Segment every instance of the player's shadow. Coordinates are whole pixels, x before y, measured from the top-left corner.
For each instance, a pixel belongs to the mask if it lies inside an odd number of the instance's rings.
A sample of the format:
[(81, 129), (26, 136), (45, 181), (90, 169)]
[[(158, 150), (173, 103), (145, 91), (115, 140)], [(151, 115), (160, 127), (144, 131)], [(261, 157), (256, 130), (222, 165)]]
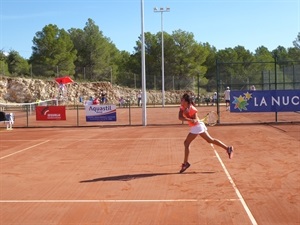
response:
[(156, 176), (175, 175), (179, 175), (195, 174), (199, 173), (204, 174), (209, 174), (216, 173), (213, 171), (209, 171), (207, 172), (186, 172), (181, 174), (177, 172), (178, 173), (151, 173), (133, 174), (121, 175), (115, 176), (103, 177), (87, 180), (80, 181), (80, 183), (98, 182), (103, 181), (128, 181), (136, 179), (152, 177)]

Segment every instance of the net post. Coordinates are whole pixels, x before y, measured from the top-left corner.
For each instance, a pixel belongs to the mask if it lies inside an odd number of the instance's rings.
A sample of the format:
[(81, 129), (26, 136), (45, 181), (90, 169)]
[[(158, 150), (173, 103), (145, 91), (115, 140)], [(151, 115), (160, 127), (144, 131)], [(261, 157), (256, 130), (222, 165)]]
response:
[[(274, 59), (274, 63), (275, 69), (274, 67), (275, 71), (274, 69), (275, 73), (275, 90), (277, 90), (277, 57), (276, 55)], [(278, 122), (278, 114), (276, 110), (275, 115), (275, 122)]]
[(28, 105), (26, 105), (25, 109), (26, 107), (26, 124), (28, 128), (29, 126), (29, 116), (28, 109)]
[(76, 107), (77, 107), (76, 111), (77, 109), (77, 125), (79, 128), (79, 105), (77, 103)]
[(217, 87), (217, 116), (218, 114), (217, 122), (219, 125), (220, 121), (220, 113), (219, 98), (220, 80), (219, 65), (218, 59), (216, 59), (216, 71)]

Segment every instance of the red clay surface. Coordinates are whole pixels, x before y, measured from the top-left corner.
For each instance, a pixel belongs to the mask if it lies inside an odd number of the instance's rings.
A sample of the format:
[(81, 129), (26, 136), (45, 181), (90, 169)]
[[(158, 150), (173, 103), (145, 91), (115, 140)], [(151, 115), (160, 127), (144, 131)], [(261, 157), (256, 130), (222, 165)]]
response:
[[(189, 130), (188, 126), (177, 121), (177, 109), (163, 112), (152, 109), (148, 111), (148, 123), (162, 126), (122, 126), (31, 128), (16, 128), (11, 131), (1, 129), (0, 134), (0, 224), (7, 225), (158, 225), (296, 225), (300, 225), (300, 175), (299, 171), (300, 155), (300, 124), (280, 125), (246, 125), (209, 127), (210, 134), (235, 148), (234, 158), (230, 160), (224, 150), (215, 146), (216, 152), (211, 145), (199, 138), (192, 143), (190, 158), (191, 167), (183, 174), (178, 174), (183, 158), (183, 142)], [(228, 111), (224, 120), (232, 118), (236, 121), (251, 119), (244, 114), (230, 114)], [(133, 125), (141, 123), (142, 114), (140, 109), (139, 114), (134, 114)]]

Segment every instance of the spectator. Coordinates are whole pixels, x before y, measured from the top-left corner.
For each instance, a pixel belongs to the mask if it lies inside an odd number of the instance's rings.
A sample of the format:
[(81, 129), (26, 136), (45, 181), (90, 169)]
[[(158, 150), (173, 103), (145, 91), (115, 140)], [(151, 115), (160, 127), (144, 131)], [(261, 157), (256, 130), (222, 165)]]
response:
[(225, 102), (226, 108), (226, 110), (229, 110), (230, 102), (230, 89), (231, 88), (227, 87), (224, 93)]
[(59, 84), (59, 94), (62, 95), (63, 95), (64, 92), (66, 87), (65, 88), (65, 83), (64, 85), (61, 81)]
[(123, 96), (119, 98), (119, 107), (125, 107), (126, 102)]
[(12, 126), (14, 123), (14, 115), (13, 113), (9, 113), (5, 115), (6, 119), (6, 122), (5, 120), (7, 130), (11, 130), (13, 129)]
[(206, 98), (205, 96), (205, 102), (208, 107), (210, 100), (210, 98), (208, 94)]
[(217, 104), (217, 92), (214, 92), (214, 94), (212, 98), (212, 107), (216, 102)]
[(107, 103), (106, 94), (106, 92), (105, 91), (101, 91), (101, 104), (103, 104)]
[(89, 100), (85, 101), (84, 105), (92, 105), (93, 103), (93, 98), (94, 97), (90, 96)]
[(138, 102), (138, 107), (141, 106), (142, 100), (142, 93), (140, 89), (137, 95), (137, 99), (138, 101), (137, 104)]
[(250, 89), (252, 90), (250, 91), (255, 91), (256, 89), (254, 85), (252, 85)]
[(94, 105), (99, 105), (100, 103), (99, 98), (97, 97), (95, 97), (92, 103)]

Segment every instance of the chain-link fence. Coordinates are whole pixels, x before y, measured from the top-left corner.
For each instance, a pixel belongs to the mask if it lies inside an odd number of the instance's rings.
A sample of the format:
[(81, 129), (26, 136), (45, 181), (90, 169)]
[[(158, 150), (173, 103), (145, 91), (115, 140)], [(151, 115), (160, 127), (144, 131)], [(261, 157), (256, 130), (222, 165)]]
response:
[[(284, 90), (300, 90), (300, 61), (277, 61), (276, 59), (272, 62), (223, 62), (217, 61), (216, 65), (216, 69), (218, 101), (218, 111), (220, 118), (220, 122), (222, 121), (224, 110), (222, 110), (222, 102), (225, 102), (224, 97), (224, 91), (229, 87), (231, 91), (252, 91), (257, 90), (261, 91)], [(270, 122), (280, 122), (277, 118), (283, 118), (281, 121), (290, 122), (300, 121), (300, 116), (299, 112), (280, 112), (280, 117), (277, 112), (271, 112), (269, 113), (265, 113), (265, 115), (257, 113), (246, 113), (245, 116), (254, 118), (257, 117), (257, 120), (251, 120), (259, 123)], [(290, 116), (284, 118), (281, 116), (288, 115)]]
[(257, 90), (293, 90), (300, 89), (300, 61), (286, 61), (282, 62), (274, 60), (274, 62), (248, 62), (250, 63), (242, 62), (217, 62), (216, 67), (217, 71), (218, 91), (221, 92), (225, 90), (227, 86), (234, 90), (249, 90), (253, 84)]

